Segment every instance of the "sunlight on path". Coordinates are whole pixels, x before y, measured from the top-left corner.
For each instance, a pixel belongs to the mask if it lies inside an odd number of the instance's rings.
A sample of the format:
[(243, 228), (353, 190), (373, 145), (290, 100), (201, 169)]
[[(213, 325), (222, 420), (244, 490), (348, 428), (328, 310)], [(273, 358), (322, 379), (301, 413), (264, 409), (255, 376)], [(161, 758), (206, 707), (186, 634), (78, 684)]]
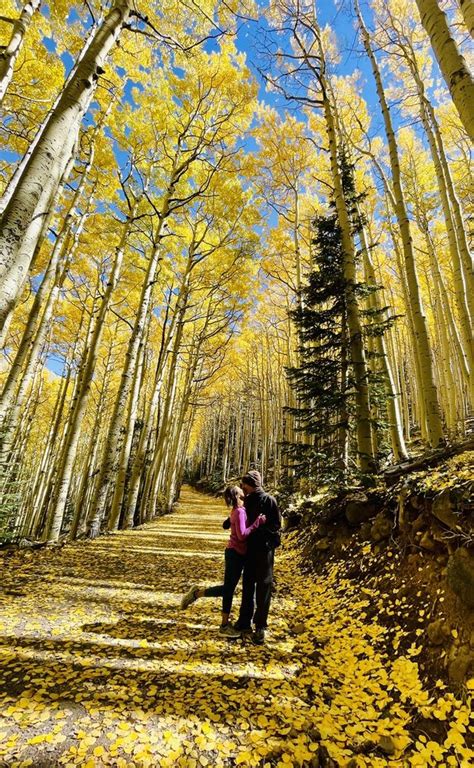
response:
[(324, 580), (314, 582), (298, 574), (292, 552), (278, 552), (278, 592), (272, 605), (271, 626), (266, 647), (227, 641), (218, 636), (219, 599), (200, 600), (184, 612), (178, 609), (181, 596), (191, 583), (208, 584), (220, 582), (226, 536), (220, 525), (226, 514), (223, 503), (184, 489), (178, 513), (160, 519), (143, 528), (51, 550), (16, 555), (3, 559), (0, 630), (0, 766), (67, 766), (148, 768), (154, 766), (318, 766), (325, 751), (340, 765), (470, 765), (470, 758), (462, 738), (467, 708), (451, 734), (459, 762), (436, 763), (434, 743), (433, 758), (419, 758), (428, 747), (423, 741), (414, 746), (407, 729), (415, 707), (426, 709), (440, 702), (422, 690), (409, 658), (397, 666), (384, 657), (385, 630), (375, 624), (366, 625), (351, 614), (347, 590), (333, 567)]

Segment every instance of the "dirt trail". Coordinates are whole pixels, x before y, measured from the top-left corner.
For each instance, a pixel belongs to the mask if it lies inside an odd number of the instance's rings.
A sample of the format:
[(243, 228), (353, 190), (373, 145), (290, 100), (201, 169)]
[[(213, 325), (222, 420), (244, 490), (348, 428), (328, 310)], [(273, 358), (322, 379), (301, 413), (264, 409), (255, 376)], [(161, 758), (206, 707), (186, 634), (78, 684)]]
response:
[[(437, 762), (415, 762), (427, 744), (413, 742), (407, 730), (415, 711), (431, 706), (428, 695), (416, 681), (412, 661), (390, 664), (384, 654), (384, 630), (351, 614), (346, 585), (338, 583), (336, 567), (318, 582), (300, 576), (291, 549), (282, 548), (277, 557), (278, 592), (272, 604), (270, 633), (265, 648), (219, 638), (219, 599), (201, 599), (184, 612), (179, 610), (180, 597), (191, 583), (208, 584), (220, 582), (226, 536), (220, 525), (226, 513), (223, 504), (185, 488), (178, 512), (136, 530), (122, 532), (90, 542), (76, 542), (61, 549), (2, 556), (2, 588), (0, 592), (0, 766), (65, 766), (148, 768), (155, 766), (208, 766), (429, 765)], [(471, 764), (465, 744), (442, 749), (458, 756), (454, 765)], [(457, 707), (461, 737), (468, 710)]]

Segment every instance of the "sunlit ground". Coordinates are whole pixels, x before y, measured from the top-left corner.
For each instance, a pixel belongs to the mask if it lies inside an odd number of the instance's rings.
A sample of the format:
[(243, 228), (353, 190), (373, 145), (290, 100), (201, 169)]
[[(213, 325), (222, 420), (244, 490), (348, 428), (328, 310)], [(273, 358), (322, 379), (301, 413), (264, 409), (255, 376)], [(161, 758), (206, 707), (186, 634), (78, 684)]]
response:
[[(62, 549), (5, 559), (0, 626), (0, 766), (65, 766), (148, 768), (154, 766), (315, 766), (321, 743), (339, 765), (434, 765), (438, 762), (410, 762), (422, 752), (407, 735), (413, 707), (429, 706), (412, 668), (391, 666), (384, 655), (385, 631), (375, 624), (366, 625), (350, 612), (358, 605), (342, 596), (336, 572), (316, 583), (298, 574), (292, 553), (278, 552), (278, 590), (272, 605), (271, 626), (266, 647), (227, 641), (218, 635), (220, 600), (203, 598), (184, 612), (178, 608), (182, 594), (192, 583), (207, 585), (221, 581), (226, 534), (220, 525), (226, 513), (222, 503), (186, 490), (178, 513), (138, 529), (68, 546)], [(378, 748), (364, 756), (358, 744), (386, 736), (392, 738), (395, 751), (391, 757)], [(467, 758), (462, 745), (449, 750), (461, 766)]]

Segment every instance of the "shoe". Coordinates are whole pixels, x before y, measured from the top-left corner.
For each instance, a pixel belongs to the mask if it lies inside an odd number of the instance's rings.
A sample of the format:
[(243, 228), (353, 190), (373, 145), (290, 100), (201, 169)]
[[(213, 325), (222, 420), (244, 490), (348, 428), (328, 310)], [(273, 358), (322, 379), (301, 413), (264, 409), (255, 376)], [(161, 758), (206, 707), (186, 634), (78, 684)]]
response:
[(251, 627), (249, 627), (241, 628), (238, 623), (238, 622), (233, 623), (233, 628), (240, 633), (240, 636), (244, 639), (249, 637), (252, 635), (252, 631)]
[(197, 596), (198, 586), (193, 586), (183, 597), (181, 601), (180, 608), (183, 610), (187, 608), (192, 603), (197, 600)]
[(221, 625), (219, 629), (219, 634), (229, 639), (236, 639), (241, 637), (242, 632), (234, 627), (231, 623), (225, 625)]
[(252, 643), (256, 645), (264, 645), (265, 641), (265, 630), (263, 629), (255, 629), (251, 637)]

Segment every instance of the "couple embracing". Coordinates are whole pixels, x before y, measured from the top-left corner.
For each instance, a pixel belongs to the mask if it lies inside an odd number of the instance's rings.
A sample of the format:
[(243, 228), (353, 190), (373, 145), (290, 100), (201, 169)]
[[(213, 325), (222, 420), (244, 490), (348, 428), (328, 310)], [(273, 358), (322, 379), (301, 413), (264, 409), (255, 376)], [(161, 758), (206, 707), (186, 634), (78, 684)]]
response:
[[(185, 610), (192, 602), (202, 597), (222, 597), (222, 621), (219, 631), (224, 637), (233, 638), (249, 635), (255, 644), (260, 645), (264, 644), (273, 585), (274, 552), (280, 541), (281, 516), (275, 498), (263, 491), (261, 476), (257, 470), (251, 470), (241, 479), (241, 487), (231, 486), (225, 489), (224, 496), (225, 502), (231, 508), (230, 517), (223, 523), (223, 528), (230, 528), (230, 536), (225, 552), (225, 568), (224, 583), (206, 589), (193, 586), (183, 598), (180, 607)], [(243, 573), (242, 597), (238, 621), (233, 625), (229, 620), (234, 592)], [(255, 628), (253, 633), (251, 627), (253, 621)]]

